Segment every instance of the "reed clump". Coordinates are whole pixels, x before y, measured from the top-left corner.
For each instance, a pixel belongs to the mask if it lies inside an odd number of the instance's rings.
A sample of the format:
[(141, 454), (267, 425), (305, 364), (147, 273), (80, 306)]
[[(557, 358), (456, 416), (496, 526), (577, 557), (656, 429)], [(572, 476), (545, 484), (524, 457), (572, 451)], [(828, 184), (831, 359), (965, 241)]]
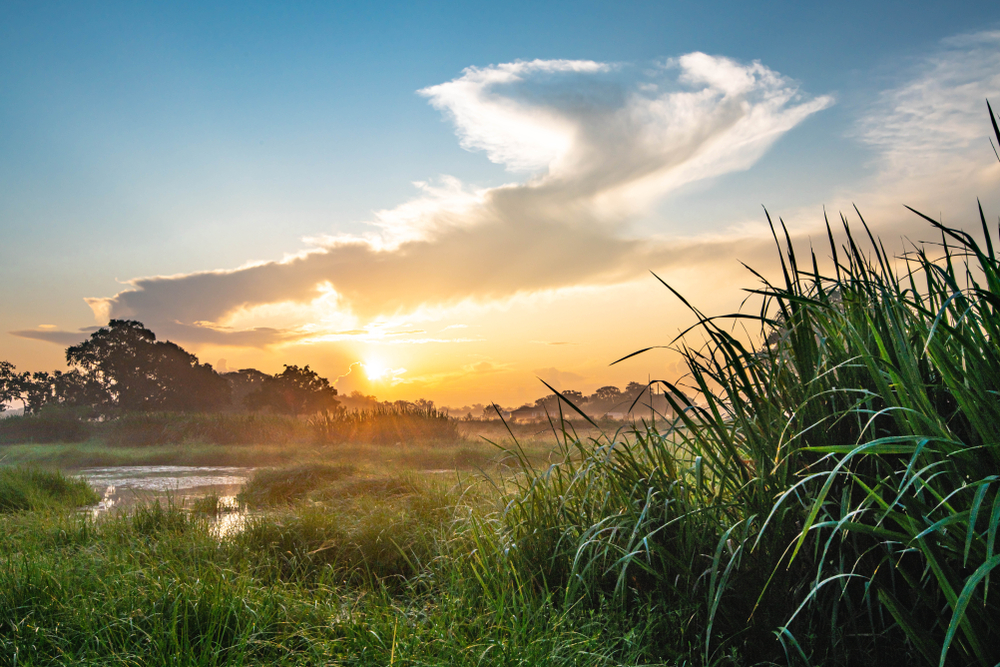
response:
[(462, 438), (457, 423), (445, 413), (431, 407), (420, 407), (415, 405), (381, 404), (373, 408), (353, 411), (340, 410), (332, 412), (326, 411), (310, 419), (317, 441), (324, 443), (356, 442), (386, 445), (415, 442), (444, 441), (453, 442)]
[[(899, 258), (890, 257), (865, 225), (866, 252), (844, 219), (844, 244), (839, 248), (828, 225), (832, 266), (824, 273), (814, 253), (803, 266), (786, 234), (781, 260), (783, 281), (749, 290), (763, 299), (759, 314), (712, 318), (697, 312), (706, 343), (696, 348), (680, 343), (689, 371), (685, 384), (662, 382), (676, 418), (673, 422), (583, 441), (563, 432), (563, 461), (541, 471), (524, 464), (517, 495), (505, 513), (506, 548), (522, 572), (543, 588), (555, 585), (567, 601), (611, 597), (627, 610), (656, 598), (687, 611), (690, 641), (700, 642), (705, 663), (713, 663), (733, 648), (746, 659), (826, 664), (914, 661), (937, 665), (995, 665), (1000, 658), (995, 622), (1000, 602), (991, 578), (1000, 561), (996, 541), (1000, 523), (1000, 345), (1000, 266), (983, 216), (982, 239), (925, 218), (940, 233), (940, 243), (916, 246)], [(762, 344), (752, 345), (725, 320), (757, 323)]]
[(8, 468), (0, 467), (0, 513), (28, 510), (36, 510), (79, 507), (98, 503), (99, 498), (84, 480), (65, 476), (59, 472), (21, 466)]

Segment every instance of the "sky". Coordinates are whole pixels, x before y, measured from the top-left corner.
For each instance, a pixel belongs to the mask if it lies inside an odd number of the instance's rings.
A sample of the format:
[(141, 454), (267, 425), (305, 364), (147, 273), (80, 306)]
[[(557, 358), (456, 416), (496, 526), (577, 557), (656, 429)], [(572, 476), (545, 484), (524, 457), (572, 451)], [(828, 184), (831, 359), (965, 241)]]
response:
[(840, 2), (440, 2), (40, 3), (0, 2), (0, 357), (25, 370), (65, 369), (64, 350), (113, 318), (134, 319), (224, 371), (252, 367), (274, 374), (285, 364), (310, 365), (345, 394), (355, 390), (389, 400), (427, 398), (443, 405), (524, 403), (547, 393), (543, 384), (589, 392), (602, 385), (679, 377), (679, 355), (662, 349), (609, 365), (637, 349), (668, 343), (695, 318), (656, 278), (669, 283), (706, 314), (732, 312), (757, 282), (740, 262), (770, 276), (778, 263), (763, 207), (802, 243), (823, 244), (823, 215), (863, 217), (891, 248), (934, 237), (904, 203), (966, 230), (978, 230), (977, 197), (994, 223), (1000, 210), (1000, 167), (990, 145), (986, 98), (1000, 106), (1000, 11), (995, 2)]

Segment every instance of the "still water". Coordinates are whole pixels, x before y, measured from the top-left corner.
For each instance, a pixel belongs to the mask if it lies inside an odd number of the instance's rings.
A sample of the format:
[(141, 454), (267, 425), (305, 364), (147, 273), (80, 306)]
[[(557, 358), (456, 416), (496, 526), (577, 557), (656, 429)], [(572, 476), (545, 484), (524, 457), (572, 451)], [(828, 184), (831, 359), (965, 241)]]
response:
[(194, 500), (209, 495), (218, 496), (220, 509), (230, 509), (220, 513), (215, 519), (215, 531), (222, 535), (238, 529), (245, 517), (244, 513), (239, 511), (235, 498), (242, 485), (253, 473), (254, 468), (245, 467), (189, 466), (129, 466), (123, 467), (89, 468), (78, 471), (79, 476), (87, 480), (102, 499), (98, 504), (87, 509), (96, 517), (115, 509), (126, 508), (139, 502), (168, 501), (179, 507), (190, 507)]

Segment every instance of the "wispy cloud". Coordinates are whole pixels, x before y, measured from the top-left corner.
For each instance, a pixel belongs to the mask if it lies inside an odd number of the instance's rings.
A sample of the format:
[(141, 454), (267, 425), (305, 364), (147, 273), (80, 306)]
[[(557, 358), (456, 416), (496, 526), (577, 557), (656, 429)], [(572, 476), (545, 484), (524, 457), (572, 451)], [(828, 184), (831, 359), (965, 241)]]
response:
[(902, 203), (921, 208), (928, 207), (927, 213), (936, 215), (940, 212), (969, 209), (977, 197), (991, 197), (1000, 171), (990, 146), (991, 128), (987, 117), (986, 98), (1000, 103), (1000, 30), (955, 36), (942, 41), (937, 49), (913, 65), (903, 82), (880, 93), (878, 100), (861, 120), (857, 136), (874, 149), (876, 174), (869, 193), (853, 193), (854, 198), (867, 202), (869, 210), (891, 208), (893, 213), (881, 212), (882, 217), (913, 220), (912, 215), (902, 215)]
[(98, 327), (89, 327), (80, 329), (76, 331), (65, 331), (56, 329), (51, 326), (43, 325), (36, 329), (20, 330), (8, 332), (12, 335), (22, 338), (38, 340), (54, 343), (63, 346), (71, 346), (82, 342), (88, 338), (93, 331), (97, 331)]
[(128, 289), (112, 297), (87, 300), (99, 318), (137, 318), (183, 341), (193, 334), (239, 345), (271, 343), (317, 337), (315, 318), (309, 331), (291, 326), (232, 330), (234, 313), (253, 313), (254, 309), (282, 303), (317, 304), (353, 318), (354, 324), (332, 326), (327, 330), (360, 329), (375, 319), (468, 301), (486, 301), (568, 286), (606, 284), (630, 280), (650, 268), (688, 262), (714, 249), (712, 243), (697, 248), (667, 240), (629, 237), (629, 222), (681, 185), (750, 167), (775, 140), (808, 116), (832, 104), (832, 98), (805, 96), (794, 83), (759, 63), (748, 64), (694, 52), (647, 69), (585, 61), (533, 61), (466, 69), (458, 79), (418, 91), (453, 121), (462, 147), (482, 152), (513, 172), (526, 172), (522, 182), (486, 189), (470, 188), (452, 177), (419, 185), (422, 195), (396, 208), (376, 212), (371, 235), (314, 237), (313, 247), (293, 257), (226, 270), (132, 280)]

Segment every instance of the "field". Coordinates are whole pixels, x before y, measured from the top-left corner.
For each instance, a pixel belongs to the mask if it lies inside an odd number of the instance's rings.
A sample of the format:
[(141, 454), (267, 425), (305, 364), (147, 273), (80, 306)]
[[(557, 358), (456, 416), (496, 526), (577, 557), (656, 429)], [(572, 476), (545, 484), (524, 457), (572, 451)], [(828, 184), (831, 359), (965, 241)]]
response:
[[(163, 460), (268, 464), (246, 483), (238, 500), (249, 510), (244, 527), (220, 537), (213, 522), (228, 509), (209, 499), (189, 508), (156, 501), (99, 521), (70, 509), (82, 500), (45, 491), (56, 486), (35, 468), (16, 467), (9, 477), (38, 498), (37, 509), (12, 507), (0, 517), (0, 655), (17, 665), (80, 664), (608, 665), (629, 664), (995, 665), (1000, 660), (995, 619), (1000, 610), (992, 575), (1000, 560), (996, 542), (1000, 526), (1000, 444), (996, 436), (1000, 409), (1000, 268), (984, 218), (982, 240), (936, 224), (943, 242), (893, 259), (870, 234), (865, 250), (846, 224), (839, 246), (830, 230), (830, 265), (823, 271), (814, 255), (802, 264), (790, 242), (780, 244), (783, 282), (753, 288), (763, 305), (758, 315), (701, 319), (699, 328), (680, 343), (690, 371), (682, 384), (663, 383), (677, 420), (603, 430), (566, 406), (578, 422), (516, 427), (439, 422), (451, 439), (434, 439), (426, 423), (412, 433), (359, 423), (368, 443), (339, 438), (304, 439), (277, 423), (234, 428), (228, 444), (175, 416), (150, 416), (144, 426), (157, 435), (136, 446), (106, 430), (102, 440), (60, 445), (7, 445), (0, 453), (6, 464), (88, 465), (106, 455), (120, 462)], [(263, 428), (290, 434), (281, 442), (257, 442)]]

